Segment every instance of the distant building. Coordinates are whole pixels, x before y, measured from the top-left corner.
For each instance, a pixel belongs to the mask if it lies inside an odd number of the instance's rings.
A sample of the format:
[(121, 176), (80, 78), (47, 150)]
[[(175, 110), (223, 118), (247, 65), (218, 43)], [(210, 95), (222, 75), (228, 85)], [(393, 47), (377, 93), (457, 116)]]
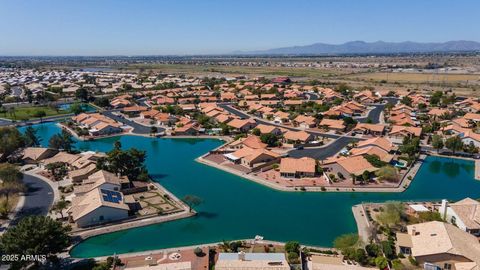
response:
[(274, 83), (284, 84), (292, 82), (290, 81), (292, 80), (288, 77), (277, 77), (273, 79), (272, 78), (271, 82)]

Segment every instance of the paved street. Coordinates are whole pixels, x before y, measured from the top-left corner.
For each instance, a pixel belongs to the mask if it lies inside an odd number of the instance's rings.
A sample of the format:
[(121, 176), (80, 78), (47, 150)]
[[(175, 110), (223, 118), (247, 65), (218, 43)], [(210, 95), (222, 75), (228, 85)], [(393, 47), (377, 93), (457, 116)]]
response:
[(52, 189), (49, 184), (38, 178), (28, 174), (24, 174), (23, 181), (27, 189), (25, 193), (25, 199), (23, 207), (17, 215), (12, 223), (15, 224), (20, 218), (31, 215), (47, 215), (51, 206), (52, 206), (54, 199), (54, 193)]
[(332, 156), (336, 154), (351, 142), (359, 139), (348, 137), (342, 137), (324, 147), (312, 148), (307, 148), (300, 150), (295, 149), (289, 152), (289, 156), (297, 158), (306, 157), (310, 157), (316, 159), (322, 160)]
[[(133, 121), (124, 118), (117, 115), (113, 114), (113, 111), (104, 111), (103, 114), (110, 118), (111, 118), (126, 125), (133, 127), (133, 132), (139, 134), (150, 134), (150, 132), (151, 128), (146, 126), (141, 125)], [(159, 133), (165, 131), (165, 129), (163, 128), (157, 127)]]

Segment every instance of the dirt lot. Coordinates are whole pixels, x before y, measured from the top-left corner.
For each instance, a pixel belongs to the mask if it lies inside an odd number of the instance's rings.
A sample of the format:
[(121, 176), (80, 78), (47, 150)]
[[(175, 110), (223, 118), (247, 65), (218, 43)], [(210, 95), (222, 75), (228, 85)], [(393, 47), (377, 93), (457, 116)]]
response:
[(405, 83), (470, 83), (475, 84), (480, 83), (480, 74), (449, 74), (421, 73), (393, 73), (380, 72), (376, 73), (370, 73), (356, 74), (347, 77), (357, 79), (378, 81), (385, 80), (388, 82), (396, 82), (394, 81)]

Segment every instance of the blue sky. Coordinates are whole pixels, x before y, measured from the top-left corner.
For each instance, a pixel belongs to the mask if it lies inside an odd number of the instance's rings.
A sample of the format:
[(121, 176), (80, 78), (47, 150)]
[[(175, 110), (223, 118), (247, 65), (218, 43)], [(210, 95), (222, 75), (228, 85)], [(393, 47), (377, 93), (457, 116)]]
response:
[(297, 45), (305, 45), (317, 42), (332, 43), (341, 43), (354, 40), (375, 41), (402, 41), (437, 42), (452, 40), (469, 40), (480, 41), (480, 1), (476, 0), (323, 0), (156, 0), (7, 0), (0, 0), (0, 55), (141, 55), (164, 54), (210, 54), (227, 53), (237, 50), (255, 50)]

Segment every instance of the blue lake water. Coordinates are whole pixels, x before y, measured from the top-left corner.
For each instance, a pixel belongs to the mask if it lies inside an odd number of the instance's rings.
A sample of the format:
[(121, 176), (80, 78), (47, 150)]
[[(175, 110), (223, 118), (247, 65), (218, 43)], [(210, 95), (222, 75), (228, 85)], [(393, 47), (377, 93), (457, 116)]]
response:
[[(468, 196), (474, 198), (480, 198), (480, 181), (474, 180), (474, 163), (470, 161), (433, 157), (428, 157), (422, 166), (409, 189), (402, 193), (296, 193), (276, 191), (236, 176), (196, 162), (195, 158), (220, 145), (221, 141), (213, 139), (164, 139), (133, 136), (124, 136), (87, 142), (77, 142), (77, 149), (108, 152), (112, 147), (115, 140), (120, 140), (124, 149), (134, 147), (147, 151), (147, 166), (153, 178), (180, 198), (190, 193), (203, 198), (204, 202), (195, 209), (200, 213), (196, 217), (106, 234), (87, 239), (75, 247), (70, 254), (75, 257), (90, 257), (189, 245), (245, 238), (252, 238), (256, 235), (263, 235), (266, 239), (282, 241), (297, 240), (305, 244), (320, 246), (331, 246), (335, 237), (345, 233), (356, 232), (356, 226), (351, 210), (353, 205), (363, 202), (379, 202), (389, 200), (439, 200), (443, 198), (457, 200)], [(35, 126), (43, 139), (42, 144), (48, 146), (48, 138), (61, 131), (53, 122)]]

